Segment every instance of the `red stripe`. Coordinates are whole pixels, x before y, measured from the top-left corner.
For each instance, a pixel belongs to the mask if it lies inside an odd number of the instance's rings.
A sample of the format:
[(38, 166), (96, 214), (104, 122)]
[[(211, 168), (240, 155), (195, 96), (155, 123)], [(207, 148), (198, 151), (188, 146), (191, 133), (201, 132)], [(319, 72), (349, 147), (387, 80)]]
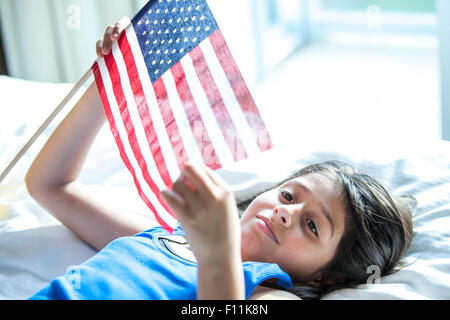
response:
[[(194, 135), (194, 137), (201, 151), (204, 163), (212, 169), (215, 170), (221, 168), (221, 165), (213, 146), (208, 133), (205, 127), (200, 113), (191, 92), (182, 66), (180, 61), (171, 68), (172, 73), (180, 99), (182, 103), (187, 117)], [(201, 129), (200, 137), (199, 135), (194, 129), (196, 127)]]
[(166, 88), (161, 76), (157, 81), (153, 83), (153, 87), (157, 100), (161, 113), (162, 118), (174, 152), (178, 166), (181, 171), (188, 160), (185, 150), (184, 145), (169, 102)]
[(97, 62), (96, 64), (95, 62), (92, 68), (99, 93), (106, 116), (110, 125), (111, 130), (114, 138), (118, 147), (121, 158), (127, 168), (131, 174), (139, 194), (141, 198), (147, 206), (154, 214), (158, 222), (163, 228), (167, 230), (171, 233), (173, 232), (173, 228), (170, 226), (158, 215), (156, 210), (143, 191), (138, 180), (134, 169), (130, 162), (126, 153), (113, 117), (111, 109), (105, 90), (103, 82)]
[(124, 34), (118, 41), (119, 47), (122, 53), (127, 70), (130, 83), (133, 92), (137, 107), (146, 136), (150, 149), (161, 177), (167, 187), (170, 189), (173, 184), (166, 165), (152, 120), (147, 102), (139, 76), (132, 50), (126, 35)]
[(190, 53), (193, 63), (195, 69), (201, 84), (206, 94), (215, 117), (230, 150), (234, 157), (234, 161), (238, 161), (247, 158), (246, 152), (241, 140), (238, 135), (236, 128), (230, 116), (210, 71), (200, 46), (196, 46)]
[(270, 136), (253, 99), (237, 66), (226, 43), (220, 30), (218, 30), (209, 36), (210, 41), (230, 83), (235, 95), (254, 134), (261, 152), (271, 149), (273, 146)]
[(170, 214), (175, 217), (175, 215), (167, 204), (163, 200), (160, 194), (160, 191), (149, 174), (146, 162), (140, 150), (136, 135), (134, 126), (130, 117), (126, 99), (122, 90), (120, 74), (115, 61), (113, 55), (109, 53), (104, 59), (112, 81), (112, 86), (115, 97), (118, 104), (120, 113), (126, 130), (131, 147), (140, 168), (141, 168), (143, 176), (145, 180), (159, 201)]

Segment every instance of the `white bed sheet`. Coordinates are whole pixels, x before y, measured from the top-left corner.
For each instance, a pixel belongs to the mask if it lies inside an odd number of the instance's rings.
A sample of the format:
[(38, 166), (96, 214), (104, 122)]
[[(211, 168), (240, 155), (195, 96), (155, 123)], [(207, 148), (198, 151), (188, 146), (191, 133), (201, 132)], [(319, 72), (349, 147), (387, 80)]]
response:
[[(379, 284), (360, 285), (356, 288), (339, 290), (328, 294), (324, 299), (450, 299), (450, 143), (442, 141), (411, 142), (400, 145), (385, 145), (381, 150), (375, 143), (357, 144), (353, 141), (335, 141), (327, 140), (315, 145), (311, 141), (295, 151), (280, 146), (262, 155), (222, 169), (219, 174), (231, 185), (239, 201), (274, 184), (293, 170), (312, 162), (334, 159), (345, 161), (378, 178), (393, 192), (412, 195), (419, 201), (414, 217), (414, 229), (416, 236), (404, 260), (408, 266), (396, 274), (382, 278)], [(79, 264), (95, 254), (94, 250), (85, 244), (37, 205), (29, 196), (23, 182), (26, 170), (52, 130), (72, 106), (68, 107), (25, 156), (0, 187), (0, 299), (25, 299), (47, 284), (51, 279), (65, 272), (68, 267)], [(35, 83), (0, 76), (0, 104), (3, 115), (0, 119), (0, 164), (2, 170), (6, 165), (68, 91), (72, 85)], [(87, 184), (101, 197), (137, 214), (146, 214), (145, 208), (138, 196), (131, 179), (121, 162), (109, 129), (105, 126), (92, 148), (80, 179)], [(277, 127), (267, 117), (268, 127)]]

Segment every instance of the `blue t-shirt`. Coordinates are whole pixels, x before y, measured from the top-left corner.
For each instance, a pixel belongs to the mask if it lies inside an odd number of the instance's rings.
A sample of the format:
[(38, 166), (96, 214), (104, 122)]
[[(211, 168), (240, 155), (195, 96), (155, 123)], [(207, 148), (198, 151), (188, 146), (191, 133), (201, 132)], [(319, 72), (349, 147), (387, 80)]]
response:
[[(125, 237), (114, 240), (96, 255), (84, 263), (52, 281), (49, 285), (30, 298), (34, 300), (42, 299), (59, 300), (70, 299), (81, 300), (194, 300), (197, 296), (197, 263), (183, 258), (171, 252), (161, 239), (171, 235), (161, 227), (156, 227), (131, 237)], [(266, 280), (276, 278), (278, 286), (285, 289), (292, 287), (291, 279), (278, 265), (258, 262), (244, 262), (243, 266), (247, 299), (256, 287)], [(185, 235), (181, 228), (177, 228), (172, 235)]]

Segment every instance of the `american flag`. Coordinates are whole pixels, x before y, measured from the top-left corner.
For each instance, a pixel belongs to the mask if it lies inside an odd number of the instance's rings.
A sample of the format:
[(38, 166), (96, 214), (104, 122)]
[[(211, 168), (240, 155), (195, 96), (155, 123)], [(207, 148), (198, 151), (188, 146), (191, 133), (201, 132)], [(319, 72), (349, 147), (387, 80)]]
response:
[(138, 12), (118, 42), (114, 44), (111, 54), (95, 62), (92, 68), (104, 109), (123, 162), (131, 174), (140, 196), (148, 208), (152, 211), (160, 225), (170, 232), (177, 226), (176, 217), (160, 195), (160, 191), (166, 188), (170, 189), (187, 161), (204, 164), (215, 170), (229, 163), (238, 161), (272, 148), (270, 136), (248, 89), (211, 12), (205, 0), (151, 0)]

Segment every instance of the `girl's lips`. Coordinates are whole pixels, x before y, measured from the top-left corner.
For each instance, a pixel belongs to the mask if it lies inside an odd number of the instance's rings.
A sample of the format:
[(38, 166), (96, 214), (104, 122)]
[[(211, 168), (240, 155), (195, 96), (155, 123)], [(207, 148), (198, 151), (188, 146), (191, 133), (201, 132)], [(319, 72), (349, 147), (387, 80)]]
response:
[(279, 244), (278, 238), (277, 238), (274, 227), (271, 221), (267, 217), (261, 216), (256, 216), (257, 220), (257, 224), (260, 229), (271, 239), (276, 243)]

